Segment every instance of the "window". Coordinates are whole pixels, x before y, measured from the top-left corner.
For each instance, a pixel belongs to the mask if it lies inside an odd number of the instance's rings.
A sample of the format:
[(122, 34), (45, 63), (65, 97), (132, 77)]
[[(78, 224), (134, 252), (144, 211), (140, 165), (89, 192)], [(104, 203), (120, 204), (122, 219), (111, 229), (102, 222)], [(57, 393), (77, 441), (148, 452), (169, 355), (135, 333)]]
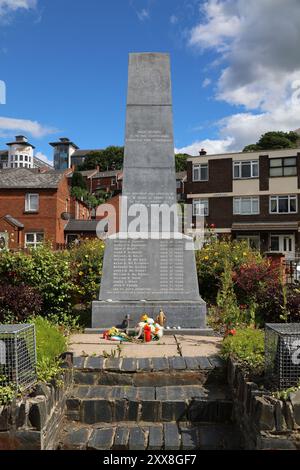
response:
[(260, 211), (259, 206), (259, 197), (235, 197), (233, 200), (233, 214), (238, 215), (246, 215), (259, 214)]
[(283, 176), (293, 176), (297, 175), (297, 161), (296, 157), (289, 157), (287, 158), (276, 158), (270, 159), (270, 166), (269, 173), (270, 177)]
[(117, 178), (113, 177), (111, 179), (111, 185), (115, 185), (116, 183), (116, 179)]
[(204, 163), (206, 164), (197, 164), (193, 165), (193, 181), (208, 181), (208, 163)]
[(260, 249), (260, 236), (258, 235), (238, 235), (237, 238), (237, 240), (244, 241), (246, 241), (251, 249), (261, 250)]
[(176, 187), (177, 189), (181, 189), (181, 180), (176, 180)]
[(37, 194), (32, 194), (28, 193), (25, 197), (25, 212), (37, 212), (39, 209), (39, 195)]
[(233, 173), (234, 179), (251, 178), (257, 178), (259, 175), (258, 164), (258, 160), (255, 160), (251, 161), (237, 161), (233, 162)]
[(26, 233), (25, 236), (25, 247), (27, 248), (31, 248), (29, 247), (35, 248), (39, 245), (43, 243), (44, 239), (44, 235), (43, 233), (39, 233), (33, 232), (35, 233)]
[(208, 199), (194, 199), (193, 202), (193, 216), (208, 216), (209, 212), (209, 206)]
[(270, 213), (297, 213), (297, 196), (293, 195), (290, 195), (286, 196), (270, 196)]

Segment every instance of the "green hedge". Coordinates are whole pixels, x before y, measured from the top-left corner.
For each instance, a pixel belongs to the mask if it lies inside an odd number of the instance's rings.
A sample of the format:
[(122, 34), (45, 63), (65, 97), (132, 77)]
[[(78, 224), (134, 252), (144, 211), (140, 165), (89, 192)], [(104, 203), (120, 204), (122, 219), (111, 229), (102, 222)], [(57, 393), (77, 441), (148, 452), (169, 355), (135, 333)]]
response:
[(231, 357), (238, 361), (243, 368), (253, 373), (258, 374), (262, 372), (264, 367), (264, 331), (260, 329), (255, 329), (250, 327), (248, 328), (234, 330), (232, 331), (236, 334), (227, 336), (223, 341), (221, 352), (222, 356), (226, 359)]

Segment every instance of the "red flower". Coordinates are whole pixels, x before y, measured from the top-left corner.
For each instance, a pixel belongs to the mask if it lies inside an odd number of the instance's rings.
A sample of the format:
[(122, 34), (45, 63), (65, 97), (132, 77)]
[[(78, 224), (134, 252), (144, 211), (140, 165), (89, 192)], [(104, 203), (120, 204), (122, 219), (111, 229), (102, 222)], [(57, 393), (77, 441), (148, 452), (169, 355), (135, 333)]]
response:
[(211, 224), (210, 227), (212, 229), (216, 228), (216, 225), (215, 224)]
[(233, 336), (236, 335), (236, 329), (233, 329), (229, 330), (229, 335)]

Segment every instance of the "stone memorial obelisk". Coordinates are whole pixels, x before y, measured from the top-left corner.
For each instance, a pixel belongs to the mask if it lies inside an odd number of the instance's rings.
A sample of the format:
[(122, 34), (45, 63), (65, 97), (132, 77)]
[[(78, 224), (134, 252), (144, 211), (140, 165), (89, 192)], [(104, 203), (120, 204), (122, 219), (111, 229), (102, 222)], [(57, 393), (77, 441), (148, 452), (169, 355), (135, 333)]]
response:
[[(139, 321), (140, 316), (144, 313), (156, 318), (162, 308), (167, 318), (167, 326), (173, 328), (206, 330), (206, 303), (200, 298), (194, 251), (186, 248), (191, 246), (191, 239), (177, 232), (177, 205), (174, 148), (170, 67), (169, 55), (160, 53), (132, 53), (129, 57), (129, 72), (126, 121), (126, 133), (121, 216), (121, 233), (109, 237), (106, 242), (99, 300), (92, 303), (92, 328), (102, 329), (121, 325), (126, 316), (130, 316), (132, 327)], [(165, 215), (169, 207), (174, 209), (167, 224)]]

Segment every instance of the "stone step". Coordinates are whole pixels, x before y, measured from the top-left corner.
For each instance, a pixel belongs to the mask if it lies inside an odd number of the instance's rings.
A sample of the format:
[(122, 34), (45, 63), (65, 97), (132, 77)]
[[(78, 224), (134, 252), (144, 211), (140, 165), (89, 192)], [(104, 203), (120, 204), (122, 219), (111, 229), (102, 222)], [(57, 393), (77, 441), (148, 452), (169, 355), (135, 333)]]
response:
[(191, 425), (185, 422), (179, 423), (172, 422), (159, 424), (154, 422), (140, 423), (125, 422), (112, 425), (90, 426), (67, 424), (61, 434), (59, 448), (62, 450), (197, 450), (219, 450), (217, 449), (236, 450), (241, 449), (240, 434), (234, 426), (229, 424), (203, 424)]
[(67, 419), (88, 424), (117, 422), (124, 421), (133, 421), (137, 422), (144, 421), (163, 422), (178, 421), (205, 422), (230, 422), (232, 411), (232, 403), (228, 388), (212, 385), (210, 388), (196, 385), (192, 386), (143, 387), (123, 386), (82, 386), (75, 386), (66, 401), (67, 407)]
[(226, 367), (224, 362), (219, 356), (201, 357), (203, 356), (189, 357), (133, 358), (108, 358), (92, 356), (84, 357), (75, 356), (73, 359), (74, 383), (85, 385), (121, 385), (144, 386), (157, 386), (202, 384), (208, 381), (226, 382)]

